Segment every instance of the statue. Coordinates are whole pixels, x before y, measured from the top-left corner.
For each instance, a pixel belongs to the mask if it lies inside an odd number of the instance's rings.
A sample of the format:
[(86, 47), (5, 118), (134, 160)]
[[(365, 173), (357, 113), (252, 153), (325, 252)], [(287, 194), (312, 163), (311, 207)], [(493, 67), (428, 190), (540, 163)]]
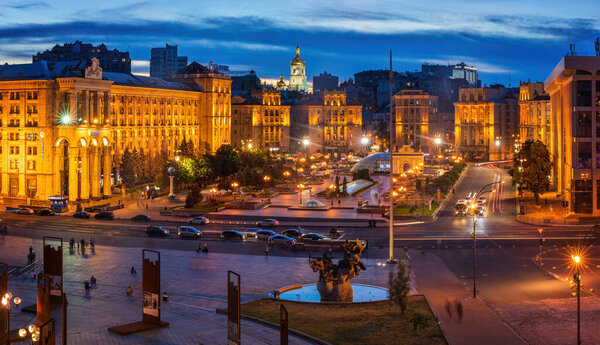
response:
[(344, 250), (344, 257), (335, 264), (332, 263), (332, 255), (326, 251), (320, 258), (309, 258), (309, 264), (314, 272), (319, 272), (319, 280), (317, 284), (317, 288), (321, 296), (321, 301), (333, 301), (352, 302), (353, 298), (353, 292), (349, 281), (354, 277), (360, 274), (360, 271), (366, 269), (365, 265), (359, 260), (365, 245), (357, 238), (355, 242), (346, 241), (342, 246)]

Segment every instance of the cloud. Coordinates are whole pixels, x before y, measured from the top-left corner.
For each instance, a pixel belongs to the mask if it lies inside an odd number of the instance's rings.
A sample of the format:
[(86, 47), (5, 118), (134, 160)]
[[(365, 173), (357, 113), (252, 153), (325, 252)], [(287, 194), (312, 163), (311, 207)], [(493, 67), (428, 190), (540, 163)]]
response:
[(31, 2), (19, 2), (10, 4), (0, 5), (0, 8), (4, 8), (16, 10), (25, 10), (39, 8), (51, 8), (51, 7), (48, 3), (41, 1), (33, 1)]

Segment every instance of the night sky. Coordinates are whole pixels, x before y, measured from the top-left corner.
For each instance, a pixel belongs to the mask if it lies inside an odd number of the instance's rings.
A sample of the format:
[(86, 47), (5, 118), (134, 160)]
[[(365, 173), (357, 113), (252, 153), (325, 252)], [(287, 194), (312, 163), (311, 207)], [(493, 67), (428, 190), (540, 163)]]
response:
[(247, 0), (191, 1), (187, 0), (149, 1), (122, 0), (80, 1), (55, 0), (51, 1), (0, 0), (0, 63), (31, 63), (31, 54), (51, 48), (54, 44), (80, 40), (97, 44), (107, 42), (109, 49), (130, 50), (134, 73), (148, 73), (150, 48), (163, 46), (167, 43), (179, 45), (180, 54), (204, 64), (213, 59), (216, 63), (230, 65), (231, 70), (256, 70), (260, 77), (272, 78), (289, 75), (289, 64), (295, 53), (295, 45), (300, 44), (302, 57), (307, 63), (307, 74), (309, 78), (326, 70), (343, 80), (362, 70), (388, 68), (390, 47), (394, 55), (394, 70), (402, 71), (419, 69), (422, 62), (439, 63), (455, 63), (463, 61), (478, 68), (483, 83), (500, 83), (516, 85), (522, 80), (543, 81), (569, 48), (569, 43), (575, 43), (577, 52), (594, 54), (593, 40), (600, 35), (600, 7), (597, 0), (547, 1), (530, 0), (458, 1), (431, 0), (409, 1), (317, 1)]

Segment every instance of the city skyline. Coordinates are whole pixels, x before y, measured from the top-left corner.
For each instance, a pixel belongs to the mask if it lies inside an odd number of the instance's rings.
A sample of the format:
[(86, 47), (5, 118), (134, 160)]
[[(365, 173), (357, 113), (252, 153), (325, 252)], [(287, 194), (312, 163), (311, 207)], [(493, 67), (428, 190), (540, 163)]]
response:
[[(388, 68), (388, 49), (394, 50), (394, 70), (418, 70), (421, 63), (455, 63), (463, 61), (478, 68), (483, 85), (498, 83), (516, 85), (521, 80), (543, 81), (559, 59), (568, 51), (569, 43), (575, 43), (577, 52), (592, 52), (599, 25), (591, 1), (581, 1), (576, 4), (537, 2), (523, 5), (513, 1), (505, 2), (502, 9), (489, 2), (474, 4), (464, 1), (455, 2), (451, 5), (435, 1), (428, 1), (420, 6), (406, 5), (401, 2), (372, 2), (366, 11), (359, 3), (346, 2), (335, 8), (310, 1), (290, 4), (286, 9), (267, 1), (250, 6), (242, 3), (193, 5), (173, 0), (168, 6), (152, 1), (136, 2), (108, 1), (96, 8), (64, 0), (50, 3), (41, 1), (21, 2), (13, 1), (0, 6), (0, 16), (4, 24), (0, 25), (0, 62), (5, 63), (26, 63), (31, 61), (31, 55), (62, 43), (80, 40), (96, 44), (105, 43), (108, 47), (131, 52), (133, 73), (148, 73), (150, 49), (167, 43), (179, 45), (180, 53), (202, 63), (212, 61), (230, 66), (231, 70), (255, 70), (262, 78), (275, 78), (282, 73), (286, 76), (296, 43), (301, 46), (303, 59), (307, 62), (307, 75), (311, 77), (325, 70), (339, 76), (342, 82), (362, 70)], [(520, 15), (512, 14), (517, 5)]]

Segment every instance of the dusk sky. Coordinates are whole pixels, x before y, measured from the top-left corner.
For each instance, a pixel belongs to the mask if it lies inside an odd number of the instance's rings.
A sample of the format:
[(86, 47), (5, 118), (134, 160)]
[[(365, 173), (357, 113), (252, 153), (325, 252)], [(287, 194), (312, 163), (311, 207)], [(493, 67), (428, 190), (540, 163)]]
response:
[(0, 63), (31, 63), (31, 54), (51, 48), (54, 44), (80, 40), (93, 43), (107, 43), (110, 49), (130, 50), (134, 73), (148, 73), (150, 47), (163, 46), (167, 43), (179, 45), (180, 55), (187, 55), (190, 61), (207, 62), (213, 59), (216, 63), (229, 65), (232, 70), (256, 70), (260, 77), (274, 78), (283, 72), (285, 79), (289, 74), (289, 63), (294, 56), (296, 43), (300, 45), (309, 78), (326, 70), (344, 80), (361, 70), (387, 68), (390, 47), (394, 53), (394, 70), (402, 71), (419, 69), (422, 62), (439, 63), (455, 63), (463, 61), (478, 68), (483, 83), (500, 83), (518, 85), (519, 80), (543, 81), (569, 48), (569, 43), (575, 43), (577, 52), (593, 54), (593, 41), (600, 33), (600, 7), (597, 0), (556, 1), (488, 0), (354, 1), (283, 1), (279, 0), (247, 1), (192, 1), (180, 0), (157, 1), (107, 0), (94, 2), (59, 0), (48, 1), (0, 0)]

